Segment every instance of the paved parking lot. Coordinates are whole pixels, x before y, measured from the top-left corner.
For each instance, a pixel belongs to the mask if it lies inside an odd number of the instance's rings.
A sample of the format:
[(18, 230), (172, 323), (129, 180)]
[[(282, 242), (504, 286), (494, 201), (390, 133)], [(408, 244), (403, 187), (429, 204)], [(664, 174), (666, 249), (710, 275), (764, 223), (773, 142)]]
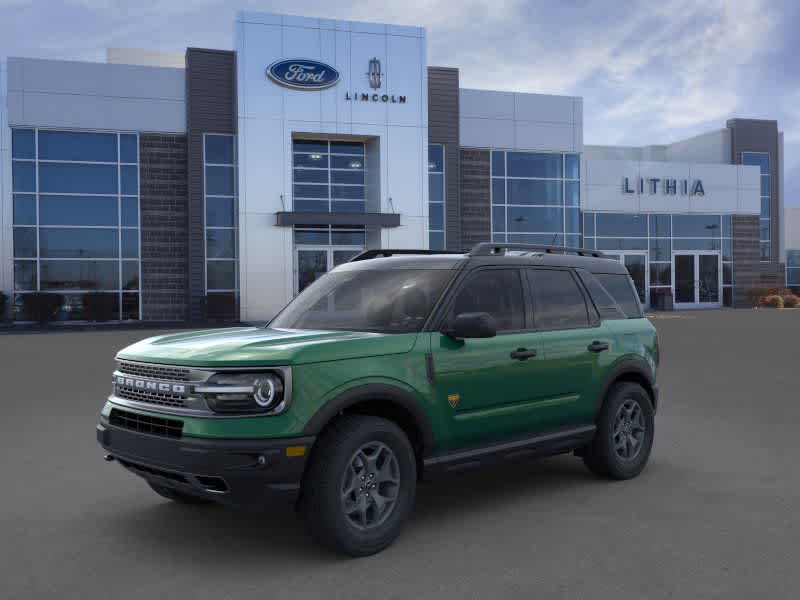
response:
[(413, 517), (401, 538), (384, 553), (364, 559), (344, 559), (317, 549), (290, 508), (267, 515), (241, 513), (220, 507), (182, 507), (163, 500), (117, 465), (104, 463), (93, 435), (97, 413), (109, 388), (114, 351), (151, 331), (91, 331), (0, 335), (3, 411), (0, 420), (0, 598), (210, 598), (371, 598), (648, 598), (798, 598), (797, 560), (800, 553), (800, 441), (800, 310), (663, 314), (653, 319), (661, 334), (663, 363), (660, 378), (663, 394), (652, 461), (640, 479), (614, 484), (591, 477), (578, 459), (563, 457), (462, 474), (421, 488)]

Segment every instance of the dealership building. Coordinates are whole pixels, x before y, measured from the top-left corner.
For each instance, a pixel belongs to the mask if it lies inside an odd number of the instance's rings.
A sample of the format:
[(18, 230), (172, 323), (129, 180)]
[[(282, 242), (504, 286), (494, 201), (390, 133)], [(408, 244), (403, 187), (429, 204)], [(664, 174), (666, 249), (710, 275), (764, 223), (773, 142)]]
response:
[(627, 264), (645, 306), (674, 309), (750, 305), (746, 291), (757, 286), (784, 287), (788, 277), (800, 279), (800, 256), (783, 221), (783, 137), (776, 121), (731, 118), (723, 128), (670, 144), (639, 147), (591, 146), (583, 143), (583, 98), (460, 88), (458, 68), (428, 66), (425, 28), (240, 12), (235, 19), (233, 51), (190, 48), (180, 55), (139, 50), (109, 50), (105, 64), (7, 57), (0, 65), (0, 290), (10, 296), (15, 319), (26, 319), (24, 296), (37, 290), (63, 295), (58, 320), (84, 320), (86, 294), (100, 292), (113, 296), (119, 320), (173, 321), (219, 319), (266, 320), (313, 280), (366, 248), (424, 248), (461, 250), (484, 241), (589, 247)]

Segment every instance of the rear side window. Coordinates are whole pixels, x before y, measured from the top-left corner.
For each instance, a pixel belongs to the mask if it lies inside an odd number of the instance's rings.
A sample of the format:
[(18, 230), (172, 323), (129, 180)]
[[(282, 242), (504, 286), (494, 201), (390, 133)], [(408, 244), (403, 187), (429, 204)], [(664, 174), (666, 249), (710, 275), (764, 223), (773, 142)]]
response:
[(619, 306), (628, 318), (639, 318), (643, 316), (640, 303), (629, 275), (625, 274), (606, 274), (594, 273), (595, 277), (609, 293)]
[(572, 274), (565, 270), (529, 269), (528, 274), (533, 302), (535, 324), (537, 329), (543, 329), (547, 330), (580, 328), (589, 326), (588, 314), (584, 296)]
[(586, 287), (599, 313), (601, 319), (605, 320), (616, 319), (627, 319), (628, 317), (609, 293), (591, 273), (579, 269), (577, 272), (581, 280)]
[(491, 315), (496, 321), (498, 331), (510, 331), (521, 330), (525, 328), (525, 312), (522, 287), (518, 270), (504, 269), (490, 269), (479, 271), (470, 277), (456, 295), (450, 317), (452, 318), (462, 313), (485, 312)]

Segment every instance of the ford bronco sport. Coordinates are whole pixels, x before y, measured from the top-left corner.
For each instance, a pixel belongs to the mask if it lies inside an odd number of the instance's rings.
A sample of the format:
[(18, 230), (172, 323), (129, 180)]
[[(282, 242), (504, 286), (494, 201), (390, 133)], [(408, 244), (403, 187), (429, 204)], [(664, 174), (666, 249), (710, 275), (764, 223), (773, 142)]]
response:
[(96, 435), (108, 458), (145, 479), (155, 492), (178, 503), (220, 502), (261, 508), (278, 495), (293, 496), (315, 538), (329, 547), (354, 556), (380, 552), (395, 539), (412, 510), (417, 480), (437, 473), (521, 457), (575, 453), (596, 475), (616, 479), (632, 478), (642, 472), (651, 451), (658, 394), (655, 380), (659, 354), (656, 330), (644, 316), (626, 267), (594, 250), (485, 243), (464, 254), (428, 251), (368, 250), (311, 284), (264, 328), (242, 327), (165, 335), (140, 341), (118, 352), (111, 394), (102, 411)]

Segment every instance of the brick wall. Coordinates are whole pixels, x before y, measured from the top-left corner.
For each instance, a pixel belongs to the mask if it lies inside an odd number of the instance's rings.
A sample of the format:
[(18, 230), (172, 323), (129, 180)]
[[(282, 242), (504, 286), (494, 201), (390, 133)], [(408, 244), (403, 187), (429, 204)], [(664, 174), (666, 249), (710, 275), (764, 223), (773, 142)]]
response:
[(490, 157), (490, 152), (486, 150), (462, 149), (460, 153), (460, 169), (461, 183), (460, 187), (461, 205), (461, 245), (466, 249), (471, 248), (475, 243), (491, 241)]
[(142, 311), (144, 320), (159, 321), (185, 321), (188, 317), (188, 240), (187, 141), (185, 135), (149, 134), (140, 134), (140, 176), (141, 228)]

